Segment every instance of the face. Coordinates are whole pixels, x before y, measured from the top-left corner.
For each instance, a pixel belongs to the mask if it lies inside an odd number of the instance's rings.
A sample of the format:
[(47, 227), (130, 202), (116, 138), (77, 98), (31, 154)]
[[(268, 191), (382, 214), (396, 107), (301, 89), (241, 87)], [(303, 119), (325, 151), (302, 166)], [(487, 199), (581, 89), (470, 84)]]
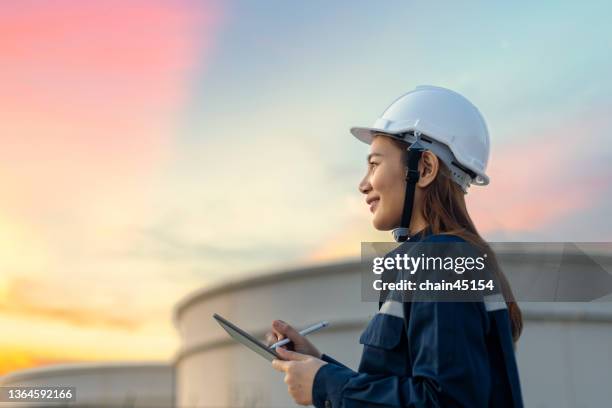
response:
[(400, 223), (403, 206), (406, 184), (405, 178), (406, 172), (405, 164), (403, 160), (403, 153), (399, 146), (394, 143), (391, 138), (384, 136), (375, 136), (368, 156), (368, 172), (359, 185), (359, 189), (365, 196), (366, 202), (373, 214), (373, 226), (379, 230), (390, 230), (397, 227)]

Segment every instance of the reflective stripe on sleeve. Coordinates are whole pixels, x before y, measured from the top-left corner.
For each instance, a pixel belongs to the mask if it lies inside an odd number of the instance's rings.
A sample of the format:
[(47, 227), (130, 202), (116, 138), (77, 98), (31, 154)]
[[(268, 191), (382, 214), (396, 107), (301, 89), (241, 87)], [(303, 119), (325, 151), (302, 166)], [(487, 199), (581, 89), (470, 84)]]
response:
[(505, 309), (507, 308), (507, 306), (503, 296), (501, 293), (496, 293), (498, 294), (484, 296), (485, 309), (489, 312)]
[(379, 310), (378, 314), (379, 313), (395, 316), (400, 318), (404, 318), (403, 306), (402, 302), (397, 301), (393, 300), (386, 300), (383, 304)]

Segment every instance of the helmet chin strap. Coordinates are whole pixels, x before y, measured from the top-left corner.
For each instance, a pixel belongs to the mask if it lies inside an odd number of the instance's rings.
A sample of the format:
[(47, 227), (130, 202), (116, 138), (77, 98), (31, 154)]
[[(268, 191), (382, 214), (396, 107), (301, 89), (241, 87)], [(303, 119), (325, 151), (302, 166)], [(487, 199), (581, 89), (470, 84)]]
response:
[(393, 237), (396, 242), (404, 242), (410, 239), (410, 224), (412, 215), (416, 185), (420, 177), (420, 174), (418, 170), (418, 163), (425, 149), (420, 142), (420, 134), (416, 133), (416, 141), (410, 145), (407, 150), (407, 163), (406, 184), (406, 188), (403, 209), (400, 226), (392, 230)]

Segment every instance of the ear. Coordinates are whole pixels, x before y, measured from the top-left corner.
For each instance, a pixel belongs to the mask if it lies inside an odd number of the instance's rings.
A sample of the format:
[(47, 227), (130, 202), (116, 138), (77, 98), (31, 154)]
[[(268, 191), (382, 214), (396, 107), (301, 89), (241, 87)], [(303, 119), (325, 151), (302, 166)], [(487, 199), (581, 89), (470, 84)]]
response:
[(420, 173), (420, 177), (417, 185), (421, 188), (425, 188), (434, 181), (436, 177), (439, 170), (439, 160), (437, 156), (428, 150), (422, 153), (418, 168)]

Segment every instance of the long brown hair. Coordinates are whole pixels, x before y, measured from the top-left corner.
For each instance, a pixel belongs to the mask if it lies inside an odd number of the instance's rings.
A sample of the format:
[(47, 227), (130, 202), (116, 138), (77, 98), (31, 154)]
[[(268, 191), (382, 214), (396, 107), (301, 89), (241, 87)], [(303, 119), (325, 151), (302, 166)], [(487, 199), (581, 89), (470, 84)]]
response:
[[(423, 189), (423, 215), (432, 234), (452, 234), (460, 237), (486, 252), (488, 258), (496, 272), (501, 285), (502, 292), (508, 308), (513, 338), (515, 342), (519, 339), (523, 326), (521, 311), (517, 304), (510, 286), (498, 263), (494, 253), (488, 244), (479, 234), (467, 210), (465, 199), (465, 194), (459, 186), (451, 178), (449, 168), (439, 159), (439, 170), (435, 180)], [(403, 151), (406, 152), (406, 144), (396, 141)]]

